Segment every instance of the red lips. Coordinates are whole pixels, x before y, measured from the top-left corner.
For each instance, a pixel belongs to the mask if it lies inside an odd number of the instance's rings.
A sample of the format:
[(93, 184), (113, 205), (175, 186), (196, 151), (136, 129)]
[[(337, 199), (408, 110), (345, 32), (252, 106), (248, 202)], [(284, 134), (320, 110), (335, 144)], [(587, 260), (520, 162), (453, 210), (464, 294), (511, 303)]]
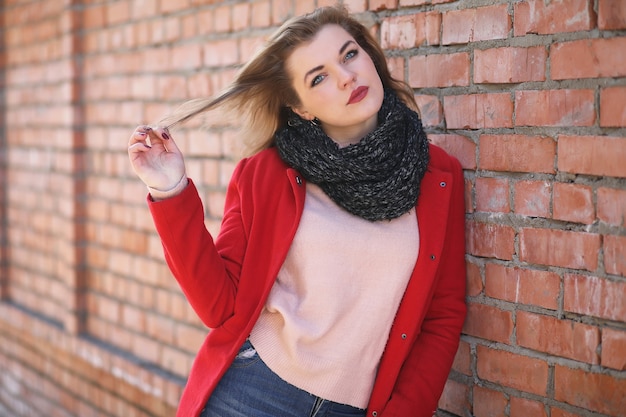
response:
[(369, 89), (369, 88), (364, 86), (360, 86), (353, 90), (347, 103), (348, 105), (351, 104), (357, 103), (364, 99), (368, 93)]

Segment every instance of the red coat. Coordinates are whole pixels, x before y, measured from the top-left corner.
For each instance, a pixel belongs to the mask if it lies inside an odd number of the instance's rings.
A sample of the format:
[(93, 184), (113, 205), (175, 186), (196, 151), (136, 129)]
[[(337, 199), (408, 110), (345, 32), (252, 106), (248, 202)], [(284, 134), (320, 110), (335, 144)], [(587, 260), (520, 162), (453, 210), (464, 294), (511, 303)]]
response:
[[(290, 246), (302, 214), (305, 196), (305, 184), (299, 173), (282, 163), (275, 149), (271, 148), (240, 162), (236, 168), (227, 191), (223, 221), (219, 235), (215, 241), (206, 230), (202, 204), (193, 182), (178, 196), (156, 203), (149, 200), (150, 209), (163, 244), (166, 260), (191, 305), (205, 324), (211, 329), (195, 360), (179, 405), (177, 417), (198, 416), (209, 396), (255, 324)], [(391, 330), (368, 407), (368, 416), (391, 417), (432, 416), (450, 370), (457, 347), (466, 312), (465, 295), (464, 182), (460, 164), (438, 147), (431, 145), (429, 166), (421, 185), (421, 192), (416, 209), (420, 235), (420, 248), (417, 262)]]

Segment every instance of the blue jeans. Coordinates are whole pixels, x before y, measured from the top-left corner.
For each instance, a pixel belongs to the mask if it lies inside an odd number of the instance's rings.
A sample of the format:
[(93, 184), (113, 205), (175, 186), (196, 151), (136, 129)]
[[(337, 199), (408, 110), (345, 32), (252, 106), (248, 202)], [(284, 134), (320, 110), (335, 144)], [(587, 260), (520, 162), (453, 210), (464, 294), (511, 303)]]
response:
[(321, 399), (286, 382), (270, 370), (260, 358), (250, 342), (246, 341), (242, 346), (237, 356), (209, 399), (200, 417), (364, 417), (366, 410)]

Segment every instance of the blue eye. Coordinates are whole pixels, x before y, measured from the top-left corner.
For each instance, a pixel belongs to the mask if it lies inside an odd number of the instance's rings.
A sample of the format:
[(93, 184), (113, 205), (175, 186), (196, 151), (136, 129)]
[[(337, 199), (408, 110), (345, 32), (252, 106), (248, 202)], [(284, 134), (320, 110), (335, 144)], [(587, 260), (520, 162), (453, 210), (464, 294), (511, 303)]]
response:
[(323, 75), (316, 75), (312, 80), (311, 85), (312, 87), (317, 85), (318, 84), (322, 81), (323, 81), (324, 77)]
[(355, 49), (347, 52), (344, 58), (344, 61), (350, 60), (358, 55), (358, 51), (359, 50)]

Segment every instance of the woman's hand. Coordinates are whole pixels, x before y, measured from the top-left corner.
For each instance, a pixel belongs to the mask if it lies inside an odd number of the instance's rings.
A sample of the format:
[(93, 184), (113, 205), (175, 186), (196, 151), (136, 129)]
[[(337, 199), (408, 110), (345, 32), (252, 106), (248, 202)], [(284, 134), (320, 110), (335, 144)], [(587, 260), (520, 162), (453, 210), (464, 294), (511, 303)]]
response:
[(173, 196), (181, 192), (187, 184), (184, 161), (182, 154), (172, 138), (167, 128), (153, 128), (143, 125), (137, 127), (129, 140), (128, 149), (129, 158), (134, 171), (147, 186), (153, 198), (157, 200)]

